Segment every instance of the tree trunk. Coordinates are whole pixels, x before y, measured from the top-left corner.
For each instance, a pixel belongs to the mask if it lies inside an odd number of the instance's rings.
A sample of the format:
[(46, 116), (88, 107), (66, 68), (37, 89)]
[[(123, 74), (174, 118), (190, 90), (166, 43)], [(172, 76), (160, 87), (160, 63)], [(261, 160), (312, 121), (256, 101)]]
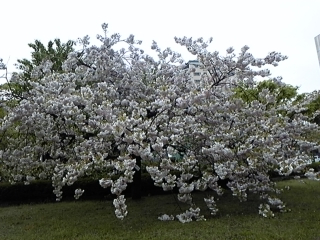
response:
[(134, 170), (135, 172), (133, 176), (133, 180), (131, 193), (132, 199), (136, 200), (137, 199), (141, 199), (141, 157), (139, 156), (135, 156), (136, 162), (136, 166)]

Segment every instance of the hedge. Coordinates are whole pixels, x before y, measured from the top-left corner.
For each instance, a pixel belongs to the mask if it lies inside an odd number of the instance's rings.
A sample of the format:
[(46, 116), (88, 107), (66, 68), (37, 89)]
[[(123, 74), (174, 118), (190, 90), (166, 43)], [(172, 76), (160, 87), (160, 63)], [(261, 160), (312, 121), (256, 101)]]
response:
[[(13, 185), (9, 183), (0, 183), (0, 203), (4, 204), (8, 204), (38, 202), (51, 202), (55, 201), (55, 196), (53, 193), (53, 189), (51, 181), (38, 180), (32, 181), (29, 185), (25, 185), (22, 183), (17, 183)], [(80, 200), (96, 199), (101, 200), (110, 200), (116, 197), (110, 193), (110, 188), (106, 189), (102, 188), (97, 180), (94, 180), (87, 178), (80, 179), (71, 186), (64, 186), (62, 190), (63, 192), (63, 196), (62, 200), (74, 200), (74, 193), (75, 189), (80, 188), (86, 190), (80, 198)], [(142, 174), (142, 181), (141, 188), (142, 196), (159, 194), (163, 193), (162, 188), (154, 186), (154, 183), (149, 174)], [(131, 197), (131, 184), (129, 184), (126, 191), (124, 193), (127, 197)]]

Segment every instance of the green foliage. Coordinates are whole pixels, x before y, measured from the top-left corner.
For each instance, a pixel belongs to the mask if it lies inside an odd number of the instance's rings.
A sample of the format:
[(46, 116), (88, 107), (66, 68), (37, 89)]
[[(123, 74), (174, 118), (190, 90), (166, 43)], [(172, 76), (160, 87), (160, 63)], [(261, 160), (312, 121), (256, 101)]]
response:
[[(50, 60), (53, 64), (52, 71), (57, 72), (62, 72), (62, 66), (63, 62), (67, 59), (69, 53), (73, 52), (74, 50), (73, 46), (75, 45), (75, 42), (70, 40), (66, 43), (61, 43), (60, 39), (56, 39), (53, 41), (48, 41), (47, 49), (39, 40), (35, 40), (35, 43), (29, 43), (28, 46), (34, 50), (31, 54), (31, 60), (23, 59), (18, 61), (17, 68), (23, 71), (24, 79), (31, 79), (31, 73), (35, 66), (38, 66), (44, 61)], [(55, 49), (54, 47), (55, 44)]]
[(273, 80), (264, 80), (252, 86), (241, 85), (235, 88), (235, 96), (240, 98), (247, 102), (248, 103), (252, 102), (254, 100), (260, 100), (259, 94), (263, 89), (267, 89), (272, 93), (276, 95), (276, 103), (279, 104), (288, 101), (299, 99), (303, 96), (298, 95), (298, 87), (293, 87), (293, 86), (277, 82)]
[[(304, 93), (302, 94), (298, 94), (298, 87), (296, 87), (271, 80), (264, 80), (252, 86), (241, 85), (235, 88), (235, 97), (240, 98), (246, 102), (249, 103), (255, 100), (261, 101), (259, 94), (263, 89), (267, 89), (276, 96), (276, 104), (279, 104), (289, 102), (294, 105), (304, 100), (309, 94)], [(318, 92), (318, 97), (307, 105), (306, 106), (307, 110), (304, 111), (304, 114), (308, 115), (312, 120), (314, 122), (320, 125), (320, 114), (314, 114), (320, 110), (320, 95)], [(290, 116), (296, 113), (286, 113)], [(317, 132), (317, 138), (319, 135)]]
[(314, 113), (315, 111), (320, 110), (320, 94), (318, 97), (309, 104), (308, 109), (310, 113)]
[(307, 114), (311, 117), (312, 117), (313, 122), (314, 122), (319, 125), (320, 125), (320, 113), (317, 113), (315, 112), (320, 111), (320, 95), (318, 92), (318, 97), (312, 101), (308, 104), (306, 114)]
[[(62, 67), (63, 63), (67, 58), (69, 53), (73, 52), (74, 48), (75, 42), (70, 40), (66, 43), (61, 43), (60, 39), (56, 39), (53, 41), (49, 41), (47, 47), (37, 39), (34, 44), (33, 42), (27, 45), (34, 50), (31, 53), (31, 60), (26, 59), (18, 60), (18, 63), (16, 65), (17, 69), (21, 70), (21, 73), (13, 72), (11, 79), (7, 83), (0, 85), (0, 91), (6, 95), (6, 100), (2, 101), (6, 106), (0, 106), (0, 119), (3, 119), (7, 115), (8, 111), (14, 107), (18, 104), (20, 100), (24, 98), (24, 93), (29, 91), (31, 88), (31, 82), (37, 80), (32, 77), (32, 71), (46, 61), (51, 61), (53, 65), (51, 69), (53, 73), (54, 72), (63, 72)], [(6, 136), (12, 135), (17, 135), (15, 129), (10, 129), (5, 132), (2, 132), (0, 138), (0, 149), (5, 149), (7, 145)], [(40, 77), (42, 77), (40, 73)]]
[[(73, 52), (74, 50), (73, 46), (75, 45), (75, 42), (70, 40), (66, 43), (61, 43), (60, 39), (56, 39), (53, 41), (49, 41), (46, 48), (43, 43), (38, 40), (35, 40), (35, 43), (29, 43), (28, 46), (34, 50), (31, 53), (31, 60), (25, 59), (19, 59), (16, 65), (17, 69), (21, 70), (23, 72), (18, 76), (23, 81), (15, 82), (10, 82), (10, 90), (12, 91), (12, 95), (16, 97), (21, 98), (24, 92), (30, 91), (31, 87), (30, 82), (37, 80), (32, 77), (32, 72), (36, 67), (41, 65), (44, 61), (51, 61), (53, 65), (52, 66), (51, 71), (60, 73), (63, 72), (62, 67), (63, 63), (67, 58), (69, 53)], [(14, 73), (13, 78), (17, 77), (18, 73)]]
[(1, 119), (5, 117), (7, 113), (3, 107), (0, 107), (0, 117)]
[(316, 172), (320, 171), (320, 162), (313, 162), (313, 163), (307, 166), (307, 169), (313, 168), (315, 172)]

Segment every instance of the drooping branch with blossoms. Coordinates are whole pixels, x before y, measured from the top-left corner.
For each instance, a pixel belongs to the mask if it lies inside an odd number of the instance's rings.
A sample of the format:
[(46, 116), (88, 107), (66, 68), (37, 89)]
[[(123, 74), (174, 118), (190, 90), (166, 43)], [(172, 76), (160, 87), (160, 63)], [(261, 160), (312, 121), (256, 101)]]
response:
[[(141, 167), (140, 162), (154, 162), (146, 168), (156, 185), (166, 191), (179, 188), (178, 200), (191, 205), (187, 211), (176, 216), (182, 222), (204, 219), (192, 197), (192, 192), (210, 190), (215, 194), (221, 195), (224, 191), (219, 184), (219, 180), (227, 180), (227, 186), (240, 201), (245, 201), (249, 192), (257, 193), (265, 200), (258, 212), (264, 216), (273, 216), (270, 204), (285, 212), (285, 204), (273, 195), (278, 192), (268, 174), (271, 169), (285, 176), (297, 171), (303, 172), (310, 158), (311, 151), (318, 149), (317, 144), (306, 140), (306, 134), (319, 130), (317, 125), (312, 123), (302, 113), (305, 106), (315, 95), (295, 105), (276, 102), (275, 96), (266, 89), (261, 91), (258, 100), (247, 102), (235, 97), (233, 87), (240, 83), (252, 83), (256, 76), (267, 77), (271, 72), (260, 68), (267, 65), (276, 66), (287, 57), (273, 51), (262, 59), (252, 57), (245, 45), (237, 57), (232, 48), (227, 49), (227, 55), (223, 57), (217, 52), (210, 52), (206, 49), (211, 41), (206, 42), (201, 38), (194, 41), (190, 38), (175, 38), (176, 42), (185, 47), (196, 56), (206, 74), (198, 85), (191, 80), (192, 69), (184, 69), (181, 55), (168, 48), (162, 51), (154, 41), (151, 48), (159, 55), (157, 60), (144, 53), (139, 47), (142, 41), (135, 41), (133, 34), (123, 40), (118, 33), (107, 37), (107, 25), (103, 24), (104, 36), (98, 36), (102, 46), (90, 46), (88, 36), (80, 41), (83, 46), (81, 52), (71, 52), (63, 65), (63, 74), (51, 70), (52, 63), (47, 61), (40, 68), (45, 75), (32, 83), (32, 88), (25, 99), (15, 106), (1, 122), (1, 133), (11, 129), (17, 132), (7, 138), (8, 144), (0, 152), (2, 171), (6, 173), (4, 179), (13, 183), (23, 180), (27, 185), (32, 179), (51, 178), (57, 200), (62, 198), (62, 187), (69, 186), (85, 175), (94, 177), (97, 171), (105, 177), (97, 179), (102, 187), (109, 188), (117, 197), (114, 202), (116, 216), (122, 220), (128, 213), (123, 192)], [(213, 195), (203, 199), (213, 216), (219, 209)], [(115, 46), (122, 41), (128, 46), (117, 51)], [(84, 190), (76, 189), (75, 198), (79, 198)], [(308, 172), (306, 176), (317, 178), (320, 174)], [(172, 216), (164, 215), (159, 219), (172, 221)], [(294, 112), (293, 118), (288, 116), (288, 112)], [(37, 77), (37, 68), (32, 74)]]

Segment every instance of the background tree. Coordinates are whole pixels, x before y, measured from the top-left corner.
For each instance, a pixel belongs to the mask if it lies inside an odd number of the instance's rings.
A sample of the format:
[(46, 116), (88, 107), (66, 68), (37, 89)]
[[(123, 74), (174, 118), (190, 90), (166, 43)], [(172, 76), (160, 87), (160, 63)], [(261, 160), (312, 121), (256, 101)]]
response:
[[(305, 102), (304, 109), (300, 112), (308, 117), (310, 122), (313, 122), (320, 125), (320, 96), (319, 92), (307, 93), (298, 94), (298, 88), (288, 84), (286, 84), (276, 79), (270, 79), (261, 81), (248, 85), (240, 84), (234, 88), (235, 97), (240, 98), (249, 103), (255, 100), (262, 101), (261, 97), (260, 95), (263, 89), (266, 89), (275, 96), (276, 100), (275, 102), (277, 105), (284, 104), (293, 105), (291, 106), (297, 105), (307, 99), (313, 99), (310, 101)], [(305, 137), (311, 141), (317, 141), (320, 145), (320, 131), (316, 131), (309, 133)], [(282, 114), (285, 113), (292, 119), (295, 114), (297, 109), (291, 108), (294, 110), (290, 112), (288, 111), (279, 110)], [(319, 155), (319, 153), (316, 149), (313, 154)]]
[(4, 63), (3, 64), (3, 59), (0, 58), (0, 70), (2, 70), (6, 69), (6, 67)]
[(239, 84), (234, 88), (235, 96), (236, 97), (240, 98), (249, 103), (255, 100), (261, 100), (259, 95), (263, 89), (267, 89), (271, 93), (275, 95), (276, 99), (276, 104), (286, 103), (295, 105), (296, 104), (303, 101), (303, 99), (307, 99), (310, 95), (314, 95), (309, 99), (313, 99), (305, 107), (307, 108), (302, 112), (309, 116), (312, 121), (320, 125), (320, 116), (319, 112), (320, 108), (320, 94), (316, 91), (312, 93), (306, 93), (298, 94), (298, 88), (288, 84), (286, 84), (276, 79), (268, 79), (270, 80), (265, 80), (253, 83), (249, 85), (247, 84)]
[[(53, 41), (48, 41), (47, 47), (37, 39), (34, 43), (27, 44), (32, 49), (30, 61), (27, 59), (17, 60), (16, 68), (21, 71), (13, 73), (10, 79), (8, 77), (6, 65), (4, 64), (2, 59), (0, 59), (0, 70), (4, 70), (4, 74), (1, 76), (6, 82), (0, 86), (1, 101), (0, 112), (0, 117), (2, 118), (8, 114), (12, 108), (18, 104), (21, 100), (26, 98), (29, 92), (32, 88), (32, 82), (37, 81), (45, 75), (42, 67), (46, 61), (50, 65), (50, 71), (58, 73), (63, 73), (62, 64), (67, 58), (69, 53), (74, 52), (75, 41), (70, 40), (65, 43), (61, 43), (60, 39), (56, 39)], [(6, 148), (7, 144), (6, 138), (10, 135), (12, 137), (17, 135), (14, 128), (12, 128), (2, 133), (0, 140), (0, 149)]]
[(49, 41), (46, 47), (40, 40), (35, 40), (35, 43), (29, 43), (28, 46), (33, 50), (31, 53), (31, 59), (20, 59), (16, 61), (18, 62), (16, 65), (17, 69), (22, 72), (14, 73), (12, 77), (8, 84), (13, 97), (21, 100), (21, 99), (25, 98), (23, 93), (28, 93), (32, 87), (31, 86), (31, 82), (36, 81), (40, 78), (44, 76), (45, 70), (39, 66), (45, 66), (42, 64), (46, 62), (53, 65), (50, 68), (52, 72), (59, 73), (63, 72), (62, 66), (63, 62), (67, 59), (69, 53), (74, 52), (75, 41), (70, 40), (65, 43), (61, 43), (61, 39), (56, 39), (53, 41)]
[(311, 117), (313, 122), (318, 123), (316, 124), (320, 125), (320, 94), (319, 90), (318, 92), (314, 91), (316, 92), (311, 93), (317, 95), (317, 97), (308, 104), (307, 109), (305, 112), (307, 114)]
[[(5, 111), (3, 107), (3, 103), (5, 102), (6, 94), (5, 90), (7, 89), (5, 87), (2, 83), (0, 86), (0, 118), (3, 118), (5, 115)], [(0, 58), (0, 79), (7, 79), (7, 68), (5, 64), (3, 63), (3, 59)]]
[(265, 80), (257, 82), (255, 82), (252, 84), (243, 84), (239, 83), (234, 89), (235, 93), (235, 97), (238, 97), (249, 103), (255, 100), (259, 100), (260, 99), (259, 95), (263, 89), (268, 89), (268, 91), (276, 96), (276, 104), (285, 103), (283, 102), (293, 101), (301, 99), (301, 97), (298, 93), (298, 87), (296, 87), (283, 83), (279, 80), (269, 79), (270, 80)]

